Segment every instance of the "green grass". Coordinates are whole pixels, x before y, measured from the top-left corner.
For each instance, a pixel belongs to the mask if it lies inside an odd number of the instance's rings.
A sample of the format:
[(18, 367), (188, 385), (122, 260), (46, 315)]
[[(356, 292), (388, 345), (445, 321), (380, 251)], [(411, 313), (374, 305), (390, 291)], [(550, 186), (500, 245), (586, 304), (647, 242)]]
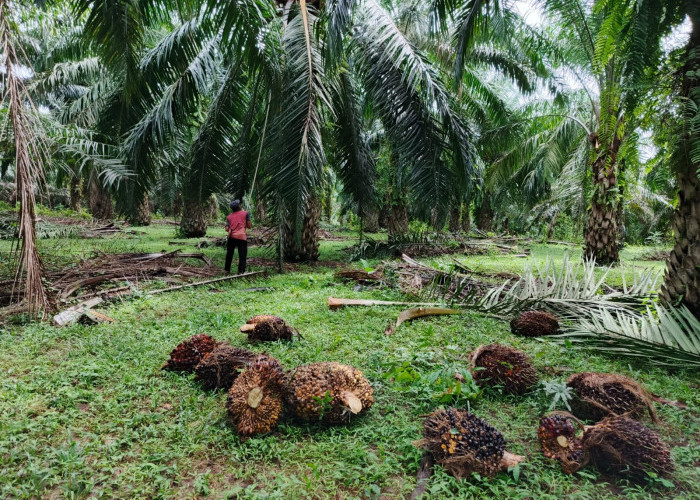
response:
[[(411, 493), (421, 454), (411, 443), (421, 437), (421, 416), (440, 406), (441, 386), (427, 382), (432, 373), (466, 367), (466, 355), (481, 343), (504, 342), (530, 353), (543, 380), (562, 379), (577, 371), (599, 370), (631, 375), (663, 398), (687, 402), (687, 409), (657, 405), (663, 424), (656, 427), (671, 446), (678, 470), (671, 484), (656, 480), (640, 486), (602, 474), (590, 467), (570, 477), (540, 454), (535, 434), (538, 420), (550, 401), (540, 390), (522, 397), (504, 396), (497, 391), (465, 395), (455, 404), (466, 406), (504, 433), (510, 451), (528, 456), (520, 470), (488, 479), (475, 477), (459, 482), (438, 469), (429, 483), (430, 498), (697, 498), (700, 494), (700, 419), (697, 375), (629, 365), (624, 361), (512, 336), (506, 322), (477, 315), (439, 317), (403, 324), (391, 338), (383, 334), (387, 321), (399, 314), (400, 308), (349, 308), (333, 312), (326, 307), (327, 296), (397, 299), (406, 298), (394, 290), (354, 291), (352, 286), (336, 282), (329, 268), (308, 266), (298, 272), (245, 282), (231, 282), (155, 296), (141, 295), (111, 305), (103, 310), (117, 323), (58, 329), (46, 323), (16, 326), (0, 331), (0, 498), (59, 498), (108, 497), (131, 498), (402, 498)], [(249, 347), (237, 327), (253, 314), (272, 313), (282, 316), (303, 333), (302, 341), (251, 346), (253, 350), (270, 352), (288, 367), (314, 361), (333, 360), (358, 366), (373, 383), (376, 402), (368, 414), (348, 427), (328, 428), (285, 421), (271, 434), (242, 441), (227, 423), (222, 392), (204, 393), (191, 378), (159, 370), (171, 350), (180, 340), (197, 333), (208, 333), (221, 340)], [(58, 261), (88, 255), (94, 248), (112, 252), (173, 250), (174, 226), (155, 225), (139, 238), (114, 237), (107, 240), (41, 240), (42, 252)], [(521, 271), (524, 261), (506, 256), (479, 256), (460, 259), (483, 269)], [(322, 260), (347, 258), (348, 241), (323, 242)], [(533, 257), (563, 256), (561, 247), (533, 246)], [(223, 263), (223, 248), (204, 249), (219, 264)], [(623, 259), (632, 261), (643, 249), (625, 249)], [(245, 292), (246, 287), (274, 287), (272, 292)], [(643, 265), (661, 267), (662, 263), (643, 261)], [(262, 249), (252, 249), (251, 256), (261, 255)]]

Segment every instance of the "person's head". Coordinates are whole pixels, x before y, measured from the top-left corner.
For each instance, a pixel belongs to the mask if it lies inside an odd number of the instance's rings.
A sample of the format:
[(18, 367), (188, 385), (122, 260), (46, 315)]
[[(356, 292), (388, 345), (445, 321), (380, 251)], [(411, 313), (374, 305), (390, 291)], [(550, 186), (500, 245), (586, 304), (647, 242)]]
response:
[(230, 204), (230, 207), (232, 211), (237, 211), (241, 209), (241, 205), (240, 200), (236, 199), (237, 200), (233, 200)]

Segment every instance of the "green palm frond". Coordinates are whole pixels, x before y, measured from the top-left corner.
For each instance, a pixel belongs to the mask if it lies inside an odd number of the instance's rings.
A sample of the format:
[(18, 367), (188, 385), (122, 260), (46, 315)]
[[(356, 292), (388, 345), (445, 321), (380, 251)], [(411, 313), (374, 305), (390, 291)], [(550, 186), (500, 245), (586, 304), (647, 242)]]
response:
[(104, 76), (98, 58), (94, 57), (78, 60), (72, 60), (56, 63), (46, 75), (32, 82), (31, 91), (36, 92), (45, 93), (61, 91), (64, 87), (72, 87), (80, 85), (88, 85), (100, 77)]
[(104, 78), (83, 91), (79, 97), (68, 103), (59, 110), (57, 115), (60, 123), (73, 123), (82, 128), (90, 128), (97, 127), (104, 116), (107, 109), (119, 101), (121, 90), (117, 83), (109, 78)]
[(224, 79), (207, 110), (206, 117), (201, 125), (193, 142), (188, 157), (188, 167), (185, 171), (183, 183), (185, 200), (194, 200), (202, 204), (209, 199), (210, 195), (226, 184), (233, 165), (231, 159), (234, 155), (232, 151), (233, 143), (230, 136), (235, 129), (235, 125), (243, 121), (250, 103), (240, 63), (232, 66), (227, 72)]
[(91, 41), (106, 66), (115, 71), (126, 74), (125, 82), (127, 87), (133, 90), (138, 81), (138, 69), (147, 23), (143, 8), (147, 3), (130, 0), (103, 0), (96, 2), (89, 0), (76, 0), (73, 5), (76, 18), (88, 14), (83, 29), (84, 36)]
[(333, 128), (333, 136), (335, 148), (333, 156), (335, 165), (343, 185), (343, 191), (348, 194), (359, 208), (358, 213), (363, 214), (377, 205), (375, 186), (377, 174), (375, 162), (368, 138), (362, 129), (362, 120), (363, 106), (356, 83), (347, 69), (340, 71), (338, 84), (332, 87), (332, 96), (333, 104), (336, 115), (336, 123)]
[(533, 308), (542, 308), (550, 310), (563, 318), (574, 320), (582, 315), (601, 310), (625, 310), (633, 314), (657, 293), (661, 273), (653, 271), (636, 271), (632, 283), (623, 282), (622, 290), (611, 289), (605, 285), (605, 279), (610, 270), (609, 266), (601, 270), (597, 268), (594, 261), (570, 261), (567, 255), (559, 266), (550, 258), (542, 267), (535, 261), (528, 264), (520, 278), (513, 282), (507, 282), (496, 290), (488, 293), (489, 300), (484, 302), (480, 295), (470, 294), (463, 296), (454, 292), (454, 286), (463, 287), (473, 281), (471, 276), (459, 273), (455, 270), (448, 272), (439, 272), (440, 278), (432, 289), (431, 294), (444, 297), (448, 296), (460, 306), (488, 313), (510, 314)]
[(265, 188), (265, 195), (278, 199), (281, 204), (275, 203), (283, 213), (278, 213), (278, 218), (291, 224), (295, 238), (301, 238), (302, 224), (307, 202), (314, 190), (320, 186), (325, 156), (321, 135), (323, 108), (332, 109), (321, 60), (322, 45), (312, 33), (318, 20), (312, 12), (307, 11), (293, 17), (289, 22), (282, 36), (282, 47), (285, 57), (280, 86), (281, 102), (277, 102), (270, 139), (267, 148), (270, 152), (268, 164), (272, 174)]
[(357, 0), (327, 0), (323, 17), (326, 23), (325, 40), (325, 50), (326, 60), (334, 63), (339, 60), (344, 46), (344, 40), (347, 35), (348, 28), (351, 23), (353, 13)]
[[(216, 74), (217, 69), (216, 58), (217, 41), (211, 38), (193, 42), (193, 51), (177, 50), (185, 57), (174, 65), (171, 60), (164, 63), (167, 67), (164, 72), (167, 76), (161, 76), (155, 67), (151, 69), (149, 78), (156, 84), (152, 87), (147, 87), (149, 91), (141, 103), (148, 110), (130, 130), (122, 144), (123, 156), (128, 159), (129, 163), (137, 167), (137, 182), (146, 189), (155, 179), (155, 164), (154, 156), (157, 150), (164, 145), (178, 128), (187, 126), (190, 122), (190, 118), (207, 92)], [(166, 37), (164, 43), (170, 46), (170, 37)], [(149, 57), (146, 62), (154, 60)]]
[(120, 183), (134, 175), (125, 166), (119, 158), (117, 148), (113, 145), (101, 142), (95, 138), (95, 134), (89, 130), (83, 129), (73, 126), (66, 127), (60, 126), (58, 130), (52, 130), (51, 137), (54, 144), (52, 157), (52, 161), (68, 160), (72, 166), (71, 169), (76, 175), (80, 175), (84, 172), (91, 172), (100, 177), (103, 187), (118, 187)]
[(365, 89), (378, 117), (382, 121), (392, 148), (401, 163), (408, 166), (408, 184), (410, 189), (425, 202), (422, 206), (434, 206), (443, 211), (449, 200), (443, 195), (447, 190), (452, 175), (448, 166), (449, 160), (456, 163), (456, 170), (463, 172), (463, 178), (470, 179), (467, 188), (478, 178), (478, 171), (472, 148), (474, 141), (471, 130), (464, 124), (438, 75), (424, 55), (410, 43), (383, 8), (373, 1), (367, 1), (362, 17), (358, 20), (353, 54)]
[(238, 0), (234, 2), (222, 2), (218, 0), (206, 0), (203, 17), (209, 20), (213, 26), (218, 28), (222, 41), (221, 50), (234, 55), (240, 52), (241, 47), (249, 47), (255, 44), (261, 34), (262, 28), (267, 24), (266, 20), (274, 19), (276, 15), (276, 6), (273, 0)]
[(574, 323), (564, 328), (565, 333), (547, 338), (553, 341), (576, 347), (594, 350), (609, 355), (627, 357), (651, 364), (662, 366), (680, 368), (700, 369), (700, 321), (684, 306), (675, 309), (656, 306), (643, 314), (634, 314), (624, 311), (602, 309), (579, 319)]

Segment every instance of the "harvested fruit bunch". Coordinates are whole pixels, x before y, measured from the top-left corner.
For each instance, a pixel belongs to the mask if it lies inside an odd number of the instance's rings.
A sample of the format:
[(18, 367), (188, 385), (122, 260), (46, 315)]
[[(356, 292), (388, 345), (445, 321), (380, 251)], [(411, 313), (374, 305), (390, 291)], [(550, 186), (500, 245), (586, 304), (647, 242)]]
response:
[(526, 354), (521, 351), (499, 344), (492, 344), (480, 347), (471, 354), (470, 360), (473, 377), (478, 386), (493, 386), (502, 385), (506, 393), (521, 394), (526, 392), (536, 384), (538, 379), (534, 367), (530, 362)]
[(193, 371), (196, 366), (206, 354), (210, 353), (217, 346), (217, 341), (210, 336), (205, 334), (197, 334), (177, 345), (170, 354), (170, 357), (162, 367), (163, 370), (180, 371)]
[(537, 434), (545, 456), (559, 460), (565, 473), (577, 472), (591, 460), (598, 468), (610, 470), (615, 473), (627, 475), (634, 479), (642, 479), (648, 471), (660, 475), (669, 475), (674, 469), (668, 446), (660, 439), (659, 435), (638, 421), (625, 417), (607, 417), (596, 425), (584, 427), (584, 432), (580, 439), (576, 438), (573, 422), (576, 418), (559, 415), (542, 418)]
[(556, 334), (559, 330), (559, 323), (557, 317), (550, 313), (545, 311), (536, 311), (526, 311), (522, 313), (517, 317), (511, 320), (510, 324), (512, 333), (519, 336), (532, 337), (544, 336)]
[(573, 389), (578, 397), (572, 402), (573, 412), (579, 418), (596, 421), (608, 416), (615, 416), (626, 415), (633, 418), (639, 418), (648, 412), (654, 422), (658, 420), (650, 394), (637, 382), (627, 377), (621, 375), (591, 372), (586, 372), (572, 375), (567, 381), (567, 386)]
[(555, 459), (561, 462), (563, 471), (568, 474), (572, 474), (585, 466), (589, 459), (588, 453), (584, 452), (581, 440), (576, 437), (576, 428), (571, 418), (561, 414), (555, 414), (555, 415), (544, 417), (540, 420), (540, 424), (538, 430), (538, 438), (544, 454), (547, 458)]
[(505, 451), (506, 441), (499, 431), (480, 418), (464, 410), (450, 408), (437, 410), (427, 417), (423, 423), (423, 439), (414, 444), (431, 452), (436, 462), (457, 478), (465, 478), (476, 472), (483, 475), (492, 476), (515, 465), (525, 458)]
[(239, 434), (245, 436), (267, 433), (276, 427), (282, 410), (282, 402), (285, 383), (285, 375), (281, 365), (276, 359), (268, 356), (260, 356), (235, 380), (229, 391), (227, 401), (227, 412), (232, 422), (236, 427)]
[(253, 342), (264, 341), (290, 340), (299, 333), (279, 317), (268, 315), (259, 315), (252, 318), (244, 325), (240, 329), (241, 332), (247, 333), (249, 341)]
[(643, 479), (648, 471), (663, 476), (670, 475), (674, 470), (674, 466), (670, 456), (670, 450), (657, 433), (638, 421), (625, 417), (607, 417), (596, 425), (586, 428), (581, 441), (584, 449), (590, 452), (592, 461), (600, 468), (610, 470), (615, 473), (628, 475), (634, 479)]
[(204, 388), (209, 390), (220, 388), (228, 390), (239, 373), (244, 368), (260, 355), (248, 350), (234, 347), (224, 341), (216, 346), (216, 348), (206, 355), (195, 368), (195, 380), (198, 380)]
[(353, 367), (334, 362), (320, 362), (299, 366), (288, 378), (288, 382), (285, 393), (285, 399), (291, 410), (298, 418), (308, 421), (320, 421), (327, 424), (338, 424), (348, 422), (352, 416), (366, 413), (373, 403), (373, 389), (360, 370)]
[(246, 324), (255, 325), (262, 322), (273, 321), (278, 321), (276, 320), (283, 321), (280, 317), (272, 315), (258, 315), (251, 317), (246, 323)]

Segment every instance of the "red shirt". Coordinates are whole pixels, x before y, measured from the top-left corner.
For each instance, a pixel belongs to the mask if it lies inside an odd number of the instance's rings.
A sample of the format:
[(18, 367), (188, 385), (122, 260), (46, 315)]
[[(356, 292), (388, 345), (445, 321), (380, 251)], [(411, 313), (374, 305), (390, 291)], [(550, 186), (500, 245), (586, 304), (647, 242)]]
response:
[(246, 223), (249, 219), (249, 216), (247, 212), (243, 210), (238, 210), (228, 215), (226, 219), (226, 227), (229, 237), (240, 240), (247, 240), (246, 229)]

